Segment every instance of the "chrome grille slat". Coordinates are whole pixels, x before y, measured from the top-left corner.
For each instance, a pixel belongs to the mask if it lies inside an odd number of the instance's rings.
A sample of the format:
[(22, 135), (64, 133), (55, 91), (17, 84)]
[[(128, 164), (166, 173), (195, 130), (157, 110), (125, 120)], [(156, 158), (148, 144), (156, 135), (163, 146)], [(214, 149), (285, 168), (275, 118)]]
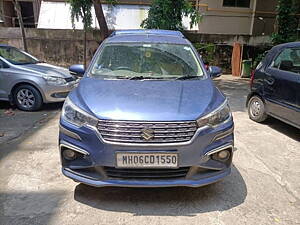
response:
[(121, 128), (128, 128), (133, 129), (131, 128), (138, 129), (143, 129), (146, 125), (148, 128), (155, 129), (164, 129), (171, 128), (169, 129), (176, 128), (196, 128), (196, 126), (186, 125), (177, 125), (179, 126), (173, 125), (169, 126), (155, 125), (157, 126), (149, 124), (141, 125), (133, 126), (135, 125), (125, 125), (119, 124), (121, 125), (109, 124), (103, 124), (100, 126), (104, 127)]
[[(108, 136), (109, 137), (123, 137), (127, 138), (125, 137), (139, 138), (142, 136), (138, 135), (132, 135), (114, 134), (115, 133), (107, 134), (108, 133), (104, 134), (103, 132), (102, 136), (104, 137)], [(190, 134), (175, 134), (173, 135), (155, 135), (155, 137), (160, 138), (165, 138), (180, 137), (189, 137), (192, 135)]]
[(169, 140), (152, 140), (148, 141), (137, 139), (123, 139), (109, 138), (105, 138), (105, 140), (113, 142), (131, 143), (175, 143), (188, 141), (190, 140), (189, 138), (183, 139), (173, 140), (175, 139)]
[[(196, 121), (165, 122), (153, 122), (131, 121), (124, 121), (104, 120), (100, 120), (97, 126), (98, 130), (105, 141), (120, 143), (177, 143), (190, 141), (194, 135), (197, 129)], [(151, 129), (153, 133), (154, 137), (149, 140), (145, 140), (142, 136), (143, 132), (143, 129)]]
[[(196, 128), (182, 129), (174, 129), (176, 128), (170, 129), (162, 129), (164, 130), (159, 129), (155, 129), (155, 133), (168, 133), (172, 132), (177, 133), (194, 132), (195, 132), (197, 128), (195, 127)], [(116, 129), (102, 128), (102, 126), (98, 126), (98, 130), (102, 132), (112, 132), (129, 133), (141, 133), (141, 130), (135, 130), (129, 129), (131, 130), (121, 129)]]
[(99, 122), (104, 123), (121, 123), (138, 124), (189, 124), (187, 123), (193, 124), (196, 122), (194, 121), (173, 121), (175, 122), (171, 121), (167, 122), (159, 121), (152, 122), (148, 121), (127, 121), (123, 120), (125, 121), (119, 120), (99, 120)]

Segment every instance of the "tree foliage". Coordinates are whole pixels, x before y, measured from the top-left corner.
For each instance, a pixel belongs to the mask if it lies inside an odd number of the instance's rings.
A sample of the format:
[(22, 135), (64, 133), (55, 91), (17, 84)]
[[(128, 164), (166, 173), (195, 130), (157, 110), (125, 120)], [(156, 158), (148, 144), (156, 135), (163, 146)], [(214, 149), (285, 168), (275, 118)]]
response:
[[(103, 40), (109, 35), (107, 23), (103, 12), (102, 5), (100, 0), (67, 0), (70, 4), (71, 14), (71, 18), (73, 29), (75, 29), (75, 20), (79, 21), (81, 18), (81, 20), (84, 25), (84, 30), (86, 30), (92, 26), (92, 6), (94, 6), (96, 17), (98, 21), (98, 23), (100, 27), (100, 32), (101, 40)], [(106, 2), (111, 6), (115, 6), (115, 4), (119, 1), (115, 0), (107, 0)]]
[(276, 18), (277, 22), (277, 30), (272, 36), (272, 40), (273, 44), (278, 44), (287, 42), (296, 41), (297, 37), (297, 32), (298, 20), (296, 14), (299, 13), (300, 8), (299, 5), (299, 0), (278, 0), (278, 4), (276, 9), (277, 13), (278, 13)]
[(82, 22), (84, 27), (84, 30), (86, 30), (91, 27), (92, 23), (92, 15), (91, 11), (93, 3), (92, 0), (68, 0), (69, 4), (70, 2), (71, 16), (71, 20), (73, 28), (74, 30), (75, 28), (75, 20), (79, 21), (81, 19)]
[(183, 30), (183, 26), (182, 21), (183, 16), (187, 16), (191, 19), (190, 26), (196, 25), (201, 17), (198, 10), (193, 7), (192, 3), (187, 0), (153, 0), (152, 4), (149, 11), (148, 16), (141, 24), (142, 27), (148, 29), (156, 29), (179, 30)]

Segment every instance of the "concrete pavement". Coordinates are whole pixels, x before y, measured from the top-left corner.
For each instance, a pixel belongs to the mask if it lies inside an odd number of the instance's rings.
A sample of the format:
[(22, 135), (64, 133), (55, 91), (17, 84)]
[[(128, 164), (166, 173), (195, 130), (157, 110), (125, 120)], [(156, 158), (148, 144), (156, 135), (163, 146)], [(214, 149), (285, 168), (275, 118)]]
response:
[[(245, 107), (245, 99), (248, 92), (248, 81), (234, 78), (230, 76), (224, 76), (216, 80), (217, 84), (229, 98), (236, 126), (235, 133), (236, 149), (232, 174), (222, 181), (212, 185), (200, 188), (160, 188), (152, 189), (134, 188), (95, 188), (76, 183), (66, 178), (61, 174), (57, 144), (59, 109), (52, 109), (51, 113), (44, 118), (42, 123), (36, 122), (34, 130), (31, 125), (24, 132), (8, 142), (4, 140), (0, 145), (0, 225), (47, 224), (137, 224), (142, 225), (189, 224), (300, 224), (300, 218), (300, 134), (299, 130), (274, 119), (270, 120), (264, 124), (258, 124), (248, 119)], [(30, 113), (24, 113), (28, 118), (32, 118)], [(4, 122), (0, 120), (2, 127)]]

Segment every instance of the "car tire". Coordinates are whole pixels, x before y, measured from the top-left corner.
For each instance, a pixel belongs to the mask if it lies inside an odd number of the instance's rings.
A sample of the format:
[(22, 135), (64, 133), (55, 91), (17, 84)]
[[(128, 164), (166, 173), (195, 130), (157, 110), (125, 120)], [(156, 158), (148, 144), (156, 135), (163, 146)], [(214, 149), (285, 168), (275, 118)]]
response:
[(19, 109), (25, 111), (35, 111), (40, 109), (43, 103), (43, 100), (41, 95), (39, 91), (34, 87), (30, 85), (24, 84), (26, 85), (21, 85), (16, 88), (13, 92), (13, 98), (14, 102)]
[(258, 122), (260, 123), (264, 121), (268, 118), (268, 114), (267, 116), (265, 109), (265, 105), (261, 98), (260, 97), (255, 95), (250, 98), (248, 105), (248, 114), (250, 119), (256, 122)]

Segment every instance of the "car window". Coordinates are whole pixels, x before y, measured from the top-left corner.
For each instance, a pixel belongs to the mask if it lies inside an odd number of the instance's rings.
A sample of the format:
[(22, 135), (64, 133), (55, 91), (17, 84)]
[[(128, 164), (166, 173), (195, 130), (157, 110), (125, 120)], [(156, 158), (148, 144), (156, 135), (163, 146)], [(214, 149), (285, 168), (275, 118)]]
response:
[(7, 68), (7, 66), (1, 59), (0, 61), (0, 69), (5, 68)]
[(204, 73), (203, 72), (199, 62), (192, 48), (188, 45), (167, 44), (151, 43), (152, 44), (144, 43), (120, 43), (116, 44), (106, 44), (99, 55), (97, 57), (94, 64), (91, 67), (91, 71), (90, 75), (94, 77), (112, 76), (116, 77), (125, 76), (139, 76), (163, 78), (185, 76), (197, 76), (202, 77)]
[(292, 72), (300, 75), (300, 48), (287, 48), (282, 51), (273, 62), (273, 67), (274, 67), (280, 70)]
[(38, 63), (39, 61), (35, 58), (24, 52), (19, 50), (19, 49), (12, 47), (8, 47), (4, 46), (6, 47), (0, 47), (0, 56), (2, 57), (11, 63), (15, 65), (19, 65), (30, 64)]

